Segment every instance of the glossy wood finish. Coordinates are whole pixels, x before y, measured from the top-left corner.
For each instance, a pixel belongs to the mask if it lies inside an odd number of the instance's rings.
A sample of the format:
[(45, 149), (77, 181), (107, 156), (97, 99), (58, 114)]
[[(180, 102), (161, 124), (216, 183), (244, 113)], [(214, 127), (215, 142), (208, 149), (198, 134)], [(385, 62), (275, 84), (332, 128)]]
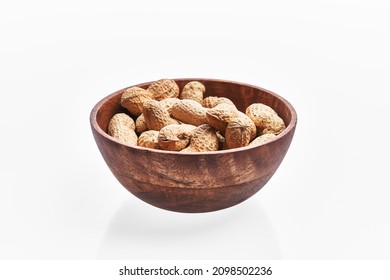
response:
[[(103, 157), (113, 174), (124, 187), (137, 197), (150, 204), (164, 209), (181, 212), (206, 212), (218, 210), (233, 206), (249, 198), (261, 189), (273, 175), (282, 161), (289, 147), (293, 137), (297, 121), (297, 116), (293, 107), (283, 98), (267, 90), (254, 86), (230, 81), (190, 78), (192, 79), (175, 79), (181, 90), (188, 81), (197, 80), (203, 83), (206, 88), (206, 96), (224, 96), (230, 98), (240, 110), (244, 111), (246, 107), (255, 102), (261, 102), (272, 107), (280, 115), (287, 125), (286, 129), (272, 141), (264, 145), (259, 146), (204, 153), (183, 154), (178, 152), (164, 151), (125, 145), (118, 142), (106, 133), (109, 120), (116, 113), (125, 111), (119, 104), (120, 96), (125, 89), (120, 90), (108, 96), (99, 102), (93, 109), (90, 116), (91, 128), (98, 147)], [(150, 83), (135, 85), (146, 89)]]

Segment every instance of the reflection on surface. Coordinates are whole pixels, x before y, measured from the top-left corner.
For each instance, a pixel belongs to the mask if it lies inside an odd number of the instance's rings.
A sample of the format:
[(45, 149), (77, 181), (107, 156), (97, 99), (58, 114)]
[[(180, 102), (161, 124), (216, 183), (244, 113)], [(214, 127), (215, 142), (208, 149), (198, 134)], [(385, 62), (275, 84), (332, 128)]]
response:
[(258, 201), (254, 198), (231, 208), (215, 212), (196, 214), (177, 213), (159, 209), (142, 202), (131, 196), (119, 207), (110, 224), (100, 246), (97, 258), (102, 259), (280, 259), (281, 255), (272, 225)]

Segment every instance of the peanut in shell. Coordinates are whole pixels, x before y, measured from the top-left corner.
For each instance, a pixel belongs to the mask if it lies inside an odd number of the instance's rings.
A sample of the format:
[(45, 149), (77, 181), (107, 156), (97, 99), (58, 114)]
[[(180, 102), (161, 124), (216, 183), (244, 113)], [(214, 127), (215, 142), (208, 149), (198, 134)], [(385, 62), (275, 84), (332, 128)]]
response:
[(185, 148), (189, 145), (190, 141), (190, 136), (191, 138), (193, 132), (196, 127), (192, 125), (185, 124), (175, 125), (177, 124), (172, 124), (164, 127), (159, 131), (158, 138), (158, 142), (161, 149), (173, 151), (179, 151)]
[(223, 103), (226, 104), (234, 105), (234, 103), (229, 99), (225, 97), (209, 96), (205, 98), (204, 98), (201, 103), (203, 107), (208, 108), (213, 108), (218, 105)]
[(151, 130), (149, 130), (147, 131), (142, 132), (138, 139), (138, 146), (155, 149), (160, 149), (158, 139), (159, 131)]
[(110, 119), (107, 130), (108, 134), (118, 140), (127, 144), (137, 145), (137, 136), (134, 130), (135, 129), (135, 125), (133, 120), (131, 117), (124, 113), (117, 113)]
[(148, 90), (148, 91), (152, 93), (154, 99), (158, 101), (168, 98), (178, 98), (179, 96), (179, 88), (175, 81), (170, 79), (161, 79), (159, 80), (154, 82), (149, 85)]
[(175, 104), (179, 101), (181, 100), (178, 98), (167, 98), (165, 99), (164, 99), (160, 101), (159, 102), (161, 106), (166, 108), (171, 115), (171, 113), (172, 109)]
[(171, 111), (172, 117), (184, 123), (193, 125), (198, 126), (202, 124), (208, 124), (206, 116), (207, 109), (201, 106), (197, 101), (189, 99), (183, 99), (185, 100), (180, 100), (174, 104)]
[(246, 110), (246, 114), (255, 124), (257, 128), (257, 135), (259, 136), (263, 134), (274, 134), (276, 135), (283, 131), (286, 127), (283, 120), (278, 115), (272, 108), (264, 104), (260, 103), (252, 103)]
[(219, 145), (218, 138), (216, 134), (216, 130), (208, 124), (204, 124), (199, 126), (194, 129), (190, 140), (190, 145), (186, 148), (181, 151), (184, 152), (200, 152), (217, 151)]
[(137, 87), (132, 87), (127, 89), (122, 93), (120, 102), (122, 107), (126, 108), (131, 114), (135, 116), (139, 116), (142, 112), (143, 104), (147, 101), (152, 99), (152, 94), (148, 91), (144, 89)]
[(225, 134), (226, 144), (228, 149), (235, 148), (243, 147), (248, 145), (252, 139), (256, 136), (256, 128), (253, 122), (248, 118), (244, 118), (241, 114), (240, 116), (235, 118), (229, 122), (226, 128)]
[(154, 100), (150, 100), (144, 104), (143, 111), (143, 113), (146, 125), (149, 130), (156, 130), (158, 131), (164, 127), (170, 124), (178, 124), (180, 123), (176, 120), (170, 117), (170, 115), (168, 111), (165, 107), (162, 107), (160, 103), (158, 101)]
[(180, 95), (180, 99), (189, 99), (194, 100), (201, 104), (206, 90), (204, 85), (201, 83), (197, 81), (191, 81), (185, 85)]
[(215, 129), (220, 132), (224, 134), (227, 126), (229, 122), (233, 120), (238, 115), (238, 111), (234, 105), (226, 104), (227, 103), (222, 103), (208, 110), (206, 113), (207, 120), (210, 125)]
[(143, 114), (142, 114), (138, 116), (135, 122), (135, 129), (136, 133), (140, 135), (143, 132), (148, 130), (148, 127), (146, 126), (145, 119)]
[(263, 134), (263, 135), (256, 137), (253, 141), (249, 143), (249, 146), (260, 145), (266, 143), (270, 141), (276, 137), (276, 135), (272, 134)]

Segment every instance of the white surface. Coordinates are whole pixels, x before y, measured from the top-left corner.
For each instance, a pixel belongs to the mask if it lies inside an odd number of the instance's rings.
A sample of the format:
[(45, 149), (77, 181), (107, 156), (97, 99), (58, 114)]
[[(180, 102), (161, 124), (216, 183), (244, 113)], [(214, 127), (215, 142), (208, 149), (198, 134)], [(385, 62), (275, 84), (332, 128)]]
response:
[[(140, 4), (130, 4), (125, 1), (65, 1), (61, 4), (50, 1), (9, 1), (0, 3), (0, 84), (1, 100), (0, 255), (1, 259), (112, 259), (116, 258), (235, 259), (390, 259), (389, 148), (389, 117), (390, 31), (389, 6), (387, 1), (269, 1), (225, 1), (221, 4), (199, 1), (190, 4), (179, 1), (144, 1)], [(298, 114), (298, 127), (289, 151), (277, 172), (266, 187), (249, 200), (233, 208), (209, 214), (180, 214), (154, 208), (133, 197), (117, 182), (105, 164), (94, 142), (89, 124), (89, 112), (101, 98), (118, 89), (134, 84), (158, 79), (163, 77), (208, 77), (240, 81), (261, 86), (280, 94), (292, 103)]]

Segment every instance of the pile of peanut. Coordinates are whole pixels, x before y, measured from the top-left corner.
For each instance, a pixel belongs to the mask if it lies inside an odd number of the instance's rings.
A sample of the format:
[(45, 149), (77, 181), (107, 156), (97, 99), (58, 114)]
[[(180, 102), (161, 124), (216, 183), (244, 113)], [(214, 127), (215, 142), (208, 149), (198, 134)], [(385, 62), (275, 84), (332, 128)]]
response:
[(119, 113), (114, 115), (108, 124), (108, 134), (120, 141), (127, 144), (150, 148), (173, 151), (190, 152), (200, 152), (213, 151), (263, 144), (272, 139), (286, 128), (283, 121), (272, 108), (261, 103), (254, 103), (247, 107), (245, 113), (238, 110), (231, 100), (224, 97), (210, 96), (204, 98), (205, 86), (197, 81), (192, 81), (186, 84), (181, 93), (175, 81), (170, 79), (161, 79), (150, 84), (149, 88), (130, 87), (121, 94), (121, 106), (127, 109), (128, 113)]

